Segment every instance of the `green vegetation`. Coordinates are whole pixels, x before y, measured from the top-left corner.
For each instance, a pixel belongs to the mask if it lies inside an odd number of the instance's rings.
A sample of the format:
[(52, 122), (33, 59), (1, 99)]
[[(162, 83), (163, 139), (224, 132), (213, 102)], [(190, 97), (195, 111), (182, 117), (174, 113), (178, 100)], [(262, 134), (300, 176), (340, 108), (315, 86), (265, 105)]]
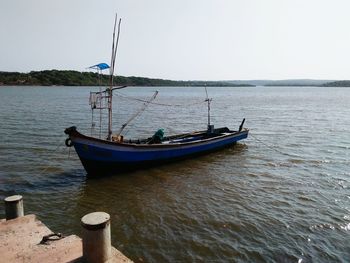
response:
[[(16, 85), (39, 86), (99, 86), (99, 76), (97, 73), (89, 72), (82, 72), (67, 70), (46, 70), (44, 71), (33, 71), (29, 73), (9, 72), (0, 72), (0, 85)], [(114, 80), (115, 85), (142, 86), (212, 86), (221, 87), (225, 86), (229, 87), (242, 86), (254, 86), (247, 84), (235, 84), (223, 81), (176, 81), (160, 79), (155, 79), (139, 77), (133, 77), (116, 76)], [(101, 85), (106, 86), (109, 84), (109, 75), (101, 75)]]
[[(177, 81), (161, 79), (156, 79), (131, 76), (132, 77), (118, 76), (113, 78), (115, 85), (140, 86), (191, 86), (232, 87), (265, 86), (313, 86), (336, 87), (350, 87), (350, 80), (337, 81), (333, 80), (320, 80), (304, 79), (282, 80), (239, 80), (217, 81)], [(69, 70), (45, 70), (43, 71), (31, 71), (30, 73), (8, 72), (0, 72), (0, 86), (3, 85), (42, 86), (99, 86), (99, 75), (94, 72), (81, 72)], [(101, 86), (108, 86), (110, 77), (109, 75), (101, 75)]]
[(348, 80), (344, 80), (342, 81), (336, 81), (330, 82), (323, 84), (323, 86), (328, 87), (350, 87), (350, 81)]

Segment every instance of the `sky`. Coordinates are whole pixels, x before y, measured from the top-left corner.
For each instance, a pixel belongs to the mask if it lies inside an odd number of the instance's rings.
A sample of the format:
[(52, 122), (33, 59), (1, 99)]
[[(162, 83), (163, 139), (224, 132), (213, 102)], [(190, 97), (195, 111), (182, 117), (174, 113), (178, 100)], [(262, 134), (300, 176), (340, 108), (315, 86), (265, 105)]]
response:
[(146, 0), (29, 0), (0, 0), (0, 71), (12, 71), (25, 72), (52, 69), (86, 71), (88, 66), (103, 62), (110, 63), (113, 24), (115, 13), (122, 19), (120, 41), (118, 49), (116, 74), (126, 76), (136, 76), (180, 80), (240, 80), (263, 79), (350, 79), (350, 0)]

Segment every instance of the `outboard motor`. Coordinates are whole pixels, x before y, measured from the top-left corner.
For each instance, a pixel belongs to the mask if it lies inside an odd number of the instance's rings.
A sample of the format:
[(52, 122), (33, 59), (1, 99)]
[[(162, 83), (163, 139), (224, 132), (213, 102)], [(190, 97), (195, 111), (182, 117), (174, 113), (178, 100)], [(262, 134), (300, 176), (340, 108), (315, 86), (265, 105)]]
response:
[(242, 131), (245, 120), (245, 118), (244, 118), (241, 123), (239, 127), (239, 132), (241, 132)]

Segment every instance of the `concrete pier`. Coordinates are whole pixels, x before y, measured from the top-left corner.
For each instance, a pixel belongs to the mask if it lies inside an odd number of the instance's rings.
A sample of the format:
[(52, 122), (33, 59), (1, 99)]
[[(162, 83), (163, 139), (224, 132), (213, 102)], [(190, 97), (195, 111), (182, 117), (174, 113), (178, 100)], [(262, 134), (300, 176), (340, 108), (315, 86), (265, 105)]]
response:
[[(75, 262), (100, 263), (128, 263), (133, 262), (115, 248), (111, 246), (110, 231), (110, 222), (108, 214), (101, 212), (88, 214), (82, 218), (83, 231), (84, 241), (76, 235), (65, 236), (58, 233), (54, 233), (33, 215), (23, 215), (23, 200), (21, 196), (9, 197), (5, 199), (6, 220), (1, 218), (0, 223), (0, 262), (23, 263), (51, 262), (62, 263)], [(9, 213), (9, 218), (6, 217)]]
[(69, 262), (78, 259), (82, 256), (81, 247), (81, 240), (75, 235), (56, 241), (49, 242), (43, 246), (40, 243), (43, 237), (53, 232), (38, 220), (35, 215), (28, 215), (14, 219), (0, 222), (0, 248), (1, 262)]
[[(66, 237), (57, 239), (55, 238), (42, 242), (44, 236), (52, 234), (51, 230), (45, 226), (42, 222), (37, 219), (35, 215), (28, 215), (10, 220), (0, 220), (0, 262), (22, 263), (53, 262), (61, 263), (76, 262), (86, 262), (83, 257), (82, 239), (75, 235), (71, 235)], [(115, 248), (111, 246), (111, 257), (103, 263), (128, 263), (133, 262)]]

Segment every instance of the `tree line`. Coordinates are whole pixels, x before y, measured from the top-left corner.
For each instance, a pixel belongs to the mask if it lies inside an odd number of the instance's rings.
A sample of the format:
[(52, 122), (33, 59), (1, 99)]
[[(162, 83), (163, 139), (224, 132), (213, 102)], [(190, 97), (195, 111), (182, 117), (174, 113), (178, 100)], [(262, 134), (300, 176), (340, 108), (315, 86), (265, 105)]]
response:
[[(108, 86), (110, 82), (110, 76), (108, 75), (99, 74), (92, 72), (81, 72), (70, 70), (46, 70), (42, 71), (32, 71), (28, 73), (12, 72), (0, 72), (0, 85), (13, 85), (36, 86)], [(235, 84), (223, 81), (178, 81), (140, 77), (134, 77), (116, 76), (114, 79), (114, 84), (117, 85), (140, 86), (209, 86), (226, 87), (239, 86), (252, 86), (254, 85), (242, 84)]]

